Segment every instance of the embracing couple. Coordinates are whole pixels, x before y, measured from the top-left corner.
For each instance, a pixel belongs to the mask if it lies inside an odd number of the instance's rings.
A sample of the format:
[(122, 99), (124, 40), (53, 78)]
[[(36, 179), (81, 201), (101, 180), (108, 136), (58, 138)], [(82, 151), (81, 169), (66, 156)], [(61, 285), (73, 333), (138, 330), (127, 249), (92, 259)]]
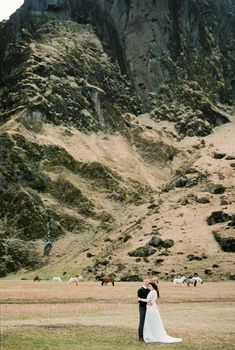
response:
[(182, 338), (176, 338), (169, 336), (166, 332), (161, 319), (159, 311), (157, 306), (156, 301), (159, 297), (159, 292), (157, 284), (147, 279), (144, 279), (142, 288), (138, 289), (139, 314), (140, 319), (138, 331), (139, 335), (139, 340), (148, 343), (156, 342), (167, 343), (177, 343), (182, 342)]

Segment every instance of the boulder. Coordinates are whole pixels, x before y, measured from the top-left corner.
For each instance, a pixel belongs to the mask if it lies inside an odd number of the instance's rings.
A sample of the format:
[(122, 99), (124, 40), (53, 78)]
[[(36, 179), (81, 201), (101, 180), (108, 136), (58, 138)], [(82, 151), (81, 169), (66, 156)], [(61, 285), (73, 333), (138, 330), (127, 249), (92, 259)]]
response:
[(217, 223), (229, 221), (231, 217), (226, 213), (223, 211), (215, 211), (211, 213), (211, 214), (207, 219), (207, 221), (208, 225), (212, 225)]
[(188, 256), (187, 254), (187, 259), (190, 261), (196, 260), (200, 261), (204, 258), (197, 256), (196, 256), (193, 254), (189, 254)]
[(148, 243), (150, 246), (157, 247), (161, 246), (163, 242), (163, 239), (160, 237), (156, 235), (152, 236), (152, 237)]
[(201, 204), (205, 204), (210, 203), (210, 199), (207, 197), (200, 197), (199, 199), (198, 197), (196, 201)]
[(220, 159), (224, 158), (226, 154), (225, 153), (215, 152), (214, 151), (213, 157), (216, 159)]
[(226, 252), (235, 252), (235, 238), (231, 237), (223, 237), (217, 232), (213, 232), (214, 236), (216, 240), (219, 244), (222, 250)]
[(213, 194), (221, 194), (225, 192), (226, 188), (221, 184), (209, 184), (209, 187), (208, 185), (207, 191)]
[(155, 253), (156, 251), (156, 249), (155, 249), (149, 245), (145, 245), (147, 246), (140, 247), (130, 252), (128, 252), (129, 257), (130, 256), (137, 257), (147, 257)]
[(188, 181), (188, 178), (186, 176), (182, 176), (180, 177), (176, 180), (175, 187), (185, 187)]
[(127, 234), (127, 236), (126, 234), (123, 238), (123, 242), (127, 242), (128, 240), (132, 238), (132, 236)]
[(220, 204), (223, 205), (227, 205), (231, 204), (231, 201), (227, 198), (223, 196), (220, 198)]
[(174, 244), (174, 240), (170, 239), (167, 239), (163, 241), (162, 246), (165, 248), (171, 248)]
[(230, 226), (234, 227), (235, 225), (235, 215), (234, 213), (231, 217), (231, 220), (228, 224), (228, 226)]

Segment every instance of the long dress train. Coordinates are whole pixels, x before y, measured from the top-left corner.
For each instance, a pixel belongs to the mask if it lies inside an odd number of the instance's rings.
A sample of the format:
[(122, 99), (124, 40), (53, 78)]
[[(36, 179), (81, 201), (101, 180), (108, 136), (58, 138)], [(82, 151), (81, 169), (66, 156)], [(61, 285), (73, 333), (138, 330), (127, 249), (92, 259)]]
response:
[(147, 305), (146, 315), (145, 318), (143, 334), (144, 340), (147, 343), (157, 342), (166, 343), (177, 343), (182, 342), (182, 338), (176, 338), (172, 337), (167, 334), (163, 324), (161, 318), (156, 302), (157, 298), (157, 293), (154, 289), (148, 293), (147, 299), (140, 299), (143, 301), (150, 302), (153, 304), (151, 305)]

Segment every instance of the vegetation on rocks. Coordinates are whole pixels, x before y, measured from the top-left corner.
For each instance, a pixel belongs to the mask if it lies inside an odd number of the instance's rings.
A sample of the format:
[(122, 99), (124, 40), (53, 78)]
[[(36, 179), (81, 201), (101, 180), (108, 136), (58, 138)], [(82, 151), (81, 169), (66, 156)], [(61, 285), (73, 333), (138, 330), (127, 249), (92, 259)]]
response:
[[(31, 269), (40, 266), (42, 262), (42, 258), (37, 250), (37, 248), (34, 243), (35, 242), (30, 241), (26, 242), (22, 240), (14, 238), (2, 238), (0, 235), (0, 277), (4, 277), (8, 274), (12, 272), (16, 272), (22, 268)], [(0, 234), (2, 234), (2, 226), (1, 230)], [(4, 232), (5, 235), (5, 229)]]
[[(134, 2), (84, 1), (36, 2), (29, 0), (10, 20), (0, 23), (0, 195), (1, 248), (3, 255), (0, 270), (2, 276), (19, 269), (39, 267), (41, 258), (47, 264), (55, 265), (59, 256), (67, 255), (66, 246), (70, 239), (72, 250), (66, 261), (74, 272), (79, 264), (80, 272), (91, 278), (114, 272), (123, 280), (139, 280), (142, 274), (154, 274), (156, 260), (162, 278), (170, 279), (177, 273), (193, 272), (194, 268), (210, 277), (214, 272), (206, 262), (214, 258), (216, 248), (227, 252), (233, 235), (226, 236), (225, 224), (231, 232), (234, 228), (233, 216), (221, 205), (234, 206), (233, 196), (234, 186), (230, 180), (234, 165), (234, 153), (214, 148), (210, 140), (215, 127), (233, 120), (234, 83), (231, 78), (234, 66), (234, 38), (230, 30), (234, 21), (233, 7), (228, 1), (221, 9), (217, 1), (178, 2), (174, 3), (150, 2), (143, 8)], [(211, 232), (197, 240), (190, 224), (195, 218), (202, 231), (220, 223), (223, 227), (215, 237), (219, 245), (211, 237)], [(209, 259), (188, 259), (185, 244), (189, 244), (190, 255), (193, 248), (203, 250), (204, 239), (213, 252)], [(38, 247), (47, 244), (51, 247), (46, 258)], [(215, 272), (220, 276), (225, 272), (222, 267)], [(201, 258), (203, 253), (194, 251), (194, 256)], [(175, 224), (180, 237), (174, 231)], [(158, 238), (149, 240), (150, 235)], [(22, 253), (22, 260), (16, 258)]]

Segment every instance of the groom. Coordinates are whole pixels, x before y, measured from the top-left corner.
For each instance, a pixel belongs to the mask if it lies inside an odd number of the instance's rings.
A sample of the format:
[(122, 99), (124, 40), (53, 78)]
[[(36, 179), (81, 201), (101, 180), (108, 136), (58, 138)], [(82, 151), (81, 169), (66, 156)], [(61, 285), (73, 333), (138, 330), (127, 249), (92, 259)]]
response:
[[(146, 307), (147, 303), (142, 301), (139, 301), (139, 324), (138, 331), (139, 339), (140, 341), (144, 341), (143, 338), (143, 330), (145, 318), (146, 311)], [(138, 290), (137, 295), (140, 298), (146, 299), (149, 292), (148, 286), (150, 281), (148, 280), (150, 279), (144, 279), (143, 284), (143, 286)]]

